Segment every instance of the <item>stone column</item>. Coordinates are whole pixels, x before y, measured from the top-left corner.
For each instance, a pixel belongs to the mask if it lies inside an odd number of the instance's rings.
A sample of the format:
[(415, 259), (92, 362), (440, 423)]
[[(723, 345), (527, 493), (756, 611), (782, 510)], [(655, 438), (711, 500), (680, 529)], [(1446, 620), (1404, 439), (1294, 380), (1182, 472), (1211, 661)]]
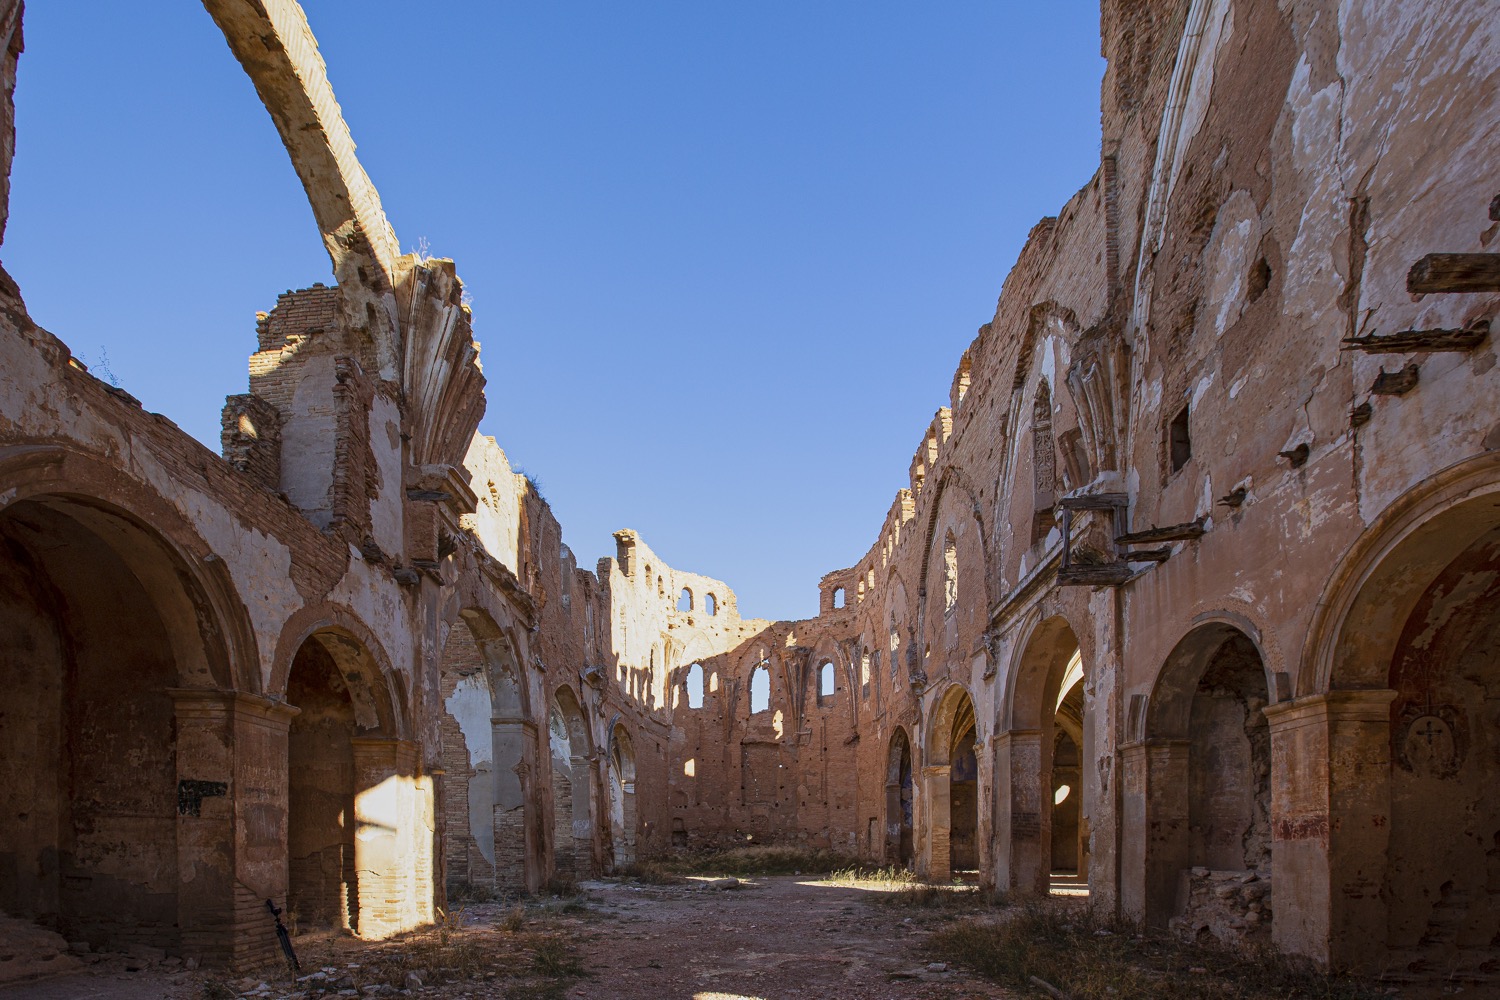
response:
[(1379, 689), (1330, 692), (1268, 707), (1272, 760), (1273, 940), (1279, 949), (1304, 955), (1336, 969), (1375, 970), (1380, 966), (1387, 939), (1387, 903), (1382, 899), (1390, 821), (1390, 704), (1396, 692)]
[(266, 898), (283, 907), (287, 888), (287, 741), (290, 722), (299, 710), (259, 696), (200, 689), (174, 689), (178, 791), (177, 850), (179, 872), (178, 917), (184, 955), (243, 968), (274, 959), (277, 952), (271, 915), (263, 908)]
[(951, 823), (951, 791), (950, 782), (951, 768), (948, 764), (922, 767), (928, 810), (926, 826), (928, 833), (926, 845), (926, 876), (934, 880), (947, 880), (952, 876), (950, 843)]
[(1153, 740), (1124, 745), (1120, 750), (1122, 768), (1121, 907), (1124, 916), (1161, 929), (1176, 912), (1179, 873), (1190, 864), (1188, 781), (1190, 743), (1185, 740)]
[(1051, 854), (1050, 831), (1050, 801), (1043, 789), (1043, 755), (1042, 736), (1039, 730), (1011, 730), (994, 736), (996, 749), (994, 806), (996, 813), (995, 885), (1001, 891), (1046, 895), (1050, 887)]
[(233, 728), (234, 693), (213, 690), (172, 689), (176, 731), (176, 770), (178, 793), (176, 836), (178, 872), (178, 917), (183, 955), (216, 964), (233, 962), (238, 917), (235, 896), (235, 754)]

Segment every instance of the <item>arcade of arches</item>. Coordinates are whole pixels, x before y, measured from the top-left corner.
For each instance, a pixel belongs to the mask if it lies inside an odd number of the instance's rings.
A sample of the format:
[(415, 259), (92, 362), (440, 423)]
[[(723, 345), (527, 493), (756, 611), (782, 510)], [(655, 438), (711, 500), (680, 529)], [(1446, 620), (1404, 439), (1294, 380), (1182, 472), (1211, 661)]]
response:
[[(335, 281), (283, 294), (244, 331), (255, 345), (246, 392), (227, 397), (219, 455), (94, 376), (28, 314), (21, 289), (0, 273), (0, 743), (11, 777), (0, 797), (0, 911), (97, 948), (147, 945), (212, 963), (252, 965), (271, 956), (264, 901), (291, 908), (301, 925), (379, 940), (428, 923), (452, 900), (529, 892), (668, 854), (746, 842), (800, 845), (1038, 896), (1065, 885), (1108, 913), (1191, 939), (1296, 952), (1328, 967), (1484, 976), (1500, 961), (1500, 599), (1500, 370), (1488, 331), (1499, 307), (1496, 182), (1473, 164), (1494, 163), (1500, 87), (1483, 0), (1401, 0), (1402, 18), (1363, 18), (1354, 3), (1102, 2), (1101, 162), (1075, 196), (1032, 230), (864, 554), (818, 581), (818, 614), (800, 622), (746, 618), (725, 581), (669, 566), (629, 529), (594, 569), (579, 567), (548, 504), (477, 427), (486, 403), (471, 314), (453, 261), (404, 254), (359, 160), (297, 5), (204, 0), (275, 122), (304, 187)], [(25, 78), (17, 0), (0, 0), (6, 79)], [(5, 89), (0, 134), (14, 132), (13, 90)]]

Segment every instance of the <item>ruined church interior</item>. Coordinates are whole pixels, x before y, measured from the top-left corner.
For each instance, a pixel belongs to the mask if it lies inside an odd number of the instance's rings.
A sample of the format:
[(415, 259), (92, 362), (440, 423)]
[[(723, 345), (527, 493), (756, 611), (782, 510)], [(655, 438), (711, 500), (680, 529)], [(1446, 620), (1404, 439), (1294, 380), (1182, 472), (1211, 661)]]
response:
[[(1488, 0), (1102, 0), (1099, 160), (1072, 197), (1034, 225), (926, 426), (911, 427), (911, 463), (861, 556), (815, 580), (818, 614), (796, 622), (743, 618), (731, 582), (666, 563), (637, 530), (615, 531), (612, 556), (579, 566), (546, 499), (479, 427), (489, 391), (457, 261), (404, 251), (359, 157), (307, 18), (294, 0), (202, 0), (284, 142), (332, 265), (246, 323), (247, 391), (226, 397), (217, 453), (91, 370), (69, 347), (91, 332), (40, 328), (14, 278), (0, 269), (0, 888), (0, 996), (884, 997), (1409, 996), (1500, 990), (1500, 374), (1492, 335), (1500, 293), (1500, 22)], [(1162, 942), (1157, 977), (1099, 986), (1079, 950), (1019, 974), (967, 956), (1026, 919), (1077, 942)], [(9, 202), (17, 88), (26, 88), (22, 2), (1, 0), (0, 228)], [(1227, 993), (1246, 955), (1325, 991)]]

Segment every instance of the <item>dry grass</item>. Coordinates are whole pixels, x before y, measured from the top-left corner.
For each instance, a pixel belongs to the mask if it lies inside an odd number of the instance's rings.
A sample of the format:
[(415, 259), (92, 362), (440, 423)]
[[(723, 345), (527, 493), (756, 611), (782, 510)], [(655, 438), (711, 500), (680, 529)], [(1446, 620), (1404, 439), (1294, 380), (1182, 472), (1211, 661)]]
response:
[(638, 882), (649, 885), (672, 885), (684, 883), (685, 879), (665, 863), (660, 861), (638, 861), (624, 868), (621, 874)]
[(823, 848), (812, 849), (770, 846), (748, 846), (684, 857), (663, 863), (667, 870), (687, 874), (742, 877), (764, 875), (804, 875), (825, 874), (854, 867), (854, 859)]
[(1004, 897), (996, 893), (983, 891), (978, 886), (964, 885), (945, 885), (914, 882), (885, 893), (876, 898), (879, 903), (890, 906), (938, 910), (969, 910), (988, 907), (998, 907), (1006, 905)]
[(917, 876), (908, 869), (891, 866), (877, 867), (868, 865), (856, 864), (834, 870), (824, 877), (824, 881), (835, 884), (847, 885), (891, 891), (917, 883)]
[(1379, 989), (1353, 980), (1324, 976), (1311, 968), (1271, 953), (1249, 956), (1227, 950), (1191, 946), (1163, 938), (1139, 936), (1130, 926), (1104, 922), (1087, 913), (1032, 905), (1003, 920), (959, 920), (933, 933), (927, 946), (937, 958), (963, 966), (1032, 997), (1048, 995), (1034, 980), (1040, 980), (1071, 1000), (1294, 1000), (1298, 998), (1353, 1000), (1383, 996)]

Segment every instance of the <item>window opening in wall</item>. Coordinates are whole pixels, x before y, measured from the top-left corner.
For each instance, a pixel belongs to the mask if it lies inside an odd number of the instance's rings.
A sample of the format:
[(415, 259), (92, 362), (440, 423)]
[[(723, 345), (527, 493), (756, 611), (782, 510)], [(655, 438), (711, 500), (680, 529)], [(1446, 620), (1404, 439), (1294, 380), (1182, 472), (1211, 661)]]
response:
[(677, 604), (677, 611), (682, 612), (689, 612), (693, 610), (693, 596), (690, 589), (684, 588), (681, 592)]
[(889, 629), (889, 648), (891, 677), (895, 677), (898, 669), (899, 657), (900, 638), (894, 614), (891, 614)]
[(957, 608), (958, 600), (957, 562), (956, 539), (950, 529), (946, 534), (944, 543), (943, 564), (944, 602), (945, 616), (953, 614)]
[(689, 758), (684, 763), (683, 772), (686, 777), (695, 777), (696, 766), (695, 758)]
[(658, 576), (656, 581), (658, 596), (660, 597), (664, 596), (664, 582), (662, 577)]
[(767, 711), (770, 706), (770, 677), (769, 670), (764, 666), (757, 666), (752, 673), (750, 688), (750, 710), (752, 715)]
[(870, 667), (872, 676), (878, 676), (881, 660), (881, 651), (877, 648), (871, 652), (871, 658)]
[(1049, 386), (1045, 380), (1039, 384), (1033, 407), (1032, 431), (1034, 488), (1032, 544), (1043, 541), (1052, 530), (1055, 520), (1053, 509), (1057, 491), (1056, 448), (1052, 426), (1052, 406)]
[(832, 597), (832, 605), (834, 609), (840, 609), (844, 607), (845, 601), (845, 593), (844, 588), (840, 587), (834, 589)]
[(719, 676), (716, 670), (709, 674), (708, 689), (709, 693), (714, 693), (718, 691), (719, 687)]
[(862, 652), (861, 659), (861, 700), (867, 700), (870, 694), (871, 680), (871, 651), (866, 647)]
[(689, 669), (685, 685), (688, 708), (693, 709), (699, 709), (703, 707), (704, 691), (704, 672), (700, 664), (694, 662)]
[(704, 599), (704, 609), (708, 615), (713, 616), (717, 615), (717, 598), (711, 593), (707, 593)]
[(1185, 404), (1171, 422), (1169, 429), (1169, 448), (1172, 473), (1184, 467), (1190, 459), (1192, 454), (1189, 427), (1189, 407)]
[(818, 697), (820, 703), (832, 698), (835, 692), (835, 668), (831, 662), (824, 662), (819, 670), (819, 680)]

